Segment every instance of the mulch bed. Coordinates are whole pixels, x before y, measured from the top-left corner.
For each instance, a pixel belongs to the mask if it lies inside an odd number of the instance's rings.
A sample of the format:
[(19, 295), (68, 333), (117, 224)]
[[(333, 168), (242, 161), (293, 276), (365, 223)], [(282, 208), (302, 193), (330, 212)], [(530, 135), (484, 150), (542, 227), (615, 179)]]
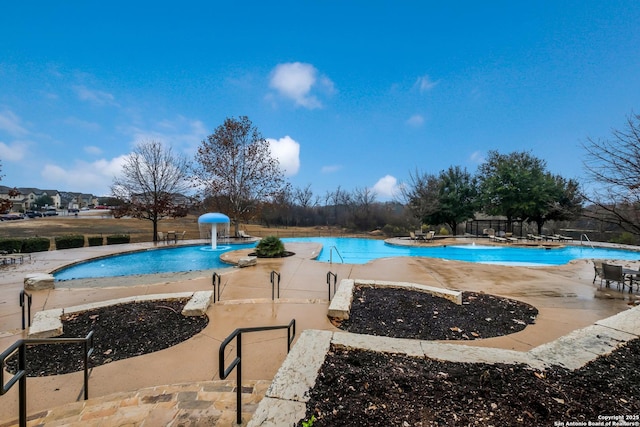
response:
[[(321, 368), (315, 385), (311, 391), (305, 418), (298, 425), (309, 423), (315, 427), (367, 426), (513, 426), (582, 425), (603, 421), (602, 416), (613, 416), (632, 423), (608, 425), (640, 425), (640, 340), (633, 340), (609, 355), (601, 357), (574, 372), (555, 366), (542, 372), (523, 365), (445, 362), (431, 359), (332, 347)], [(351, 332), (407, 338), (446, 340), (453, 339), (469, 340), (513, 333), (534, 322), (537, 311), (534, 307), (516, 301), (483, 294), (464, 292), (462, 306), (418, 292), (362, 287), (356, 290), (349, 319), (338, 326)]]
[[(205, 316), (184, 316), (180, 313), (188, 300), (165, 300), (132, 303), (108, 306), (70, 316), (63, 320), (63, 335), (59, 338), (84, 337), (92, 330), (94, 331), (94, 351), (90, 359), (89, 367), (102, 365), (115, 361), (161, 350), (173, 346), (190, 338), (206, 327), (209, 319)], [(43, 376), (75, 372), (83, 369), (83, 350), (80, 344), (47, 344), (27, 347), (27, 376)], [(9, 372), (15, 373), (17, 366), (17, 357), (13, 357), (6, 362)]]
[(354, 291), (353, 301), (348, 319), (341, 322), (334, 321), (335, 325), (348, 332), (381, 336), (427, 340), (472, 340), (505, 335), (523, 330), (528, 324), (533, 324), (538, 313), (536, 308), (523, 302), (482, 293), (463, 292), (462, 298), (463, 304), (458, 305), (448, 300), (426, 293), (403, 289), (375, 288), (367, 286), (357, 286)]

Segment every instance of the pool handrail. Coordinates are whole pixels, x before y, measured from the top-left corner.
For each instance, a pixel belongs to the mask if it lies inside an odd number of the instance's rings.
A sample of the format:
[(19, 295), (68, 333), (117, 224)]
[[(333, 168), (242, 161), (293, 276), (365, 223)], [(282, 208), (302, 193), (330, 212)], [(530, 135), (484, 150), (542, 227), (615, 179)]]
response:
[(592, 249), (595, 249), (592, 243), (589, 238), (586, 234), (581, 234), (580, 239), (581, 246), (583, 243), (583, 236), (587, 242), (588, 242)]
[(335, 251), (340, 258), (342, 264), (343, 262), (344, 264), (344, 260), (342, 256), (338, 250), (339, 249), (335, 246), (331, 246), (330, 249), (330, 264), (332, 264), (332, 258), (333, 250), (335, 250)]
[[(270, 326), (242, 328), (238, 328), (233, 332), (220, 344), (218, 357), (219, 361), (219, 375), (221, 380), (226, 379), (236, 367), (237, 368), (236, 389), (236, 417), (237, 424), (242, 424), (242, 419), (241, 415), (242, 413), (241, 405), (242, 399), (242, 371), (241, 367), (242, 347), (242, 334), (244, 333), (265, 331), (283, 329), (287, 329), (287, 353), (289, 353), (293, 341), (295, 337), (296, 322), (293, 318), (288, 325)], [(234, 339), (236, 339), (236, 356), (229, 366), (225, 368), (225, 352), (226, 346)]]
[(18, 397), (19, 414), (18, 419), (18, 423), (19, 427), (27, 427), (27, 373), (26, 369), (27, 365), (27, 346), (47, 344), (83, 344), (84, 387), (84, 400), (88, 400), (88, 380), (89, 376), (88, 371), (88, 361), (94, 350), (93, 337), (94, 331), (92, 330), (83, 338), (34, 338), (20, 339), (0, 354), (0, 367), (5, 367), (5, 361), (18, 351), (18, 368), (15, 374), (5, 384), (4, 379), (4, 369), (0, 369), (0, 395), (6, 394), (12, 387), (17, 382), (19, 386)]

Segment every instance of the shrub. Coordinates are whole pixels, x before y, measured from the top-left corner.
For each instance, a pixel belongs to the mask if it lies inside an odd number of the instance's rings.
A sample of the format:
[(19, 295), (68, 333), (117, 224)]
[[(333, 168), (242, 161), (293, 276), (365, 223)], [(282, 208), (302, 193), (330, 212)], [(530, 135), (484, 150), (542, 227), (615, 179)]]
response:
[(10, 253), (19, 252), (21, 251), (23, 243), (23, 239), (13, 238), (7, 238), (3, 239), (0, 239), (0, 251), (5, 251)]
[(107, 246), (108, 245), (117, 244), (121, 244), (130, 243), (130, 235), (118, 234), (120, 235), (110, 235), (106, 237)]
[(88, 238), (88, 245), (91, 246), (100, 246), (104, 244), (103, 241), (104, 240), (102, 236), (91, 236), (89, 237)]
[(49, 251), (51, 241), (47, 238), (41, 237), (34, 237), (30, 238), (24, 239), (22, 243), (21, 252), (26, 253), (38, 252), (45, 251)]
[(440, 235), (448, 235), (449, 233), (448, 229), (445, 227), (441, 227), (441, 228), (439, 232)]
[(79, 248), (84, 246), (85, 240), (84, 235), (68, 235), (62, 236), (55, 237), (55, 241), (56, 249), (60, 249)]
[(613, 243), (631, 245), (635, 245), (637, 241), (637, 240), (634, 235), (628, 232), (622, 232), (620, 236), (611, 239), (610, 241)]
[(284, 245), (278, 237), (274, 236), (268, 236), (262, 239), (261, 239), (256, 248), (256, 253), (258, 257), (271, 258), (279, 257), (283, 256), (284, 252)]

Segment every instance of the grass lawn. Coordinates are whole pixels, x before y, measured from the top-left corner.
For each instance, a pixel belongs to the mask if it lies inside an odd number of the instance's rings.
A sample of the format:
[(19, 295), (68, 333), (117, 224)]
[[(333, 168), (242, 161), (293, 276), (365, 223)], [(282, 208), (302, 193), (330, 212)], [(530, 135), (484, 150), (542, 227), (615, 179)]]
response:
[[(127, 234), (131, 236), (131, 243), (153, 241), (152, 221), (127, 218), (117, 219), (110, 217), (108, 211), (90, 211), (81, 213), (78, 217), (72, 216), (58, 216), (0, 222), (0, 238), (46, 237), (52, 239), (58, 236), (73, 234), (81, 234), (87, 236), (105, 236), (115, 234)], [(346, 234), (340, 229), (324, 227), (301, 227), (269, 228), (253, 224), (241, 224), (240, 228), (251, 235), (262, 237), (269, 235), (275, 235), (279, 237), (341, 236)], [(182, 218), (170, 218), (162, 219), (158, 224), (158, 231), (166, 232), (170, 230), (179, 232), (186, 231), (185, 239), (200, 239), (198, 220), (198, 215), (189, 215)], [(231, 231), (233, 235), (233, 226)]]

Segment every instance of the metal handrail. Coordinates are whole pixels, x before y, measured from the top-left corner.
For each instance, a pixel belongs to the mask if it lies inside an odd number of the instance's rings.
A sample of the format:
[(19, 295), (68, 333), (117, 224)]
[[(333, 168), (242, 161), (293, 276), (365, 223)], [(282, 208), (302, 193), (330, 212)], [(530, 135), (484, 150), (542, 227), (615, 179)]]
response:
[(344, 260), (343, 258), (339, 252), (336, 246), (331, 246), (330, 249), (330, 262), (332, 265), (332, 254), (334, 249), (335, 251), (340, 258), (342, 264), (343, 262), (344, 264)]
[(582, 234), (580, 237), (580, 242), (582, 246), (583, 242), (583, 237), (584, 237), (591, 247), (593, 250), (594, 248), (594, 247), (590, 240), (586, 234)]
[[(237, 329), (226, 338), (221, 344), (219, 350), (219, 375), (222, 380), (226, 379), (233, 369), (237, 367), (236, 392), (237, 401), (236, 405), (237, 425), (242, 423), (241, 411), (242, 389), (241, 366), (242, 334), (244, 333), (283, 329), (287, 329), (287, 354), (290, 350), (291, 344), (295, 336), (295, 319), (292, 319), (288, 325), (241, 328)], [(225, 364), (224, 355), (226, 347), (234, 338), (237, 338), (236, 358), (230, 363), (229, 367), (225, 368)]]
[(220, 290), (221, 276), (216, 272), (214, 272), (212, 276), (212, 285), (214, 289), (213, 299), (213, 303), (217, 302), (216, 301), (216, 284), (217, 286), (217, 301), (220, 301)]
[(270, 280), (272, 288), (272, 300), (274, 300), (274, 290), (276, 283), (276, 276), (277, 278), (277, 294), (278, 300), (280, 297), (280, 281), (281, 277), (279, 273), (274, 270), (270, 273)]
[(27, 353), (26, 348), (30, 345), (53, 344), (83, 344), (84, 350), (83, 358), (84, 370), (84, 400), (88, 400), (88, 361), (94, 349), (93, 342), (93, 329), (83, 338), (51, 338), (29, 339), (22, 339), (17, 341), (6, 350), (0, 354), (0, 367), (5, 367), (5, 361), (18, 351), (18, 369), (9, 381), (5, 384), (4, 375), (4, 369), (0, 368), (0, 395), (6, 394), (16, 382), (19, 382), (19, 427), (26, 427), (27, 423), (27, 394), (26, 383), (27, 377), (26, 373)]
[(26, 296), (28, 316), (27, 314), (28, 326), (31, 327), (31, 315), (32, 295), (28, 293), (23, 290), (20, 291), (19, 302), (21, 307), (22, 315), (22, 330), (26, 330), (25, 319), (25, 298)]
[(334, 296), (336, 291), (337, 278), (337, 274), (330, 271), (328, 272), (326, 278), (327, 276), (328, 294), (329, 292), (328, 298), (330, 302), (331, 300), (331, 279), (333, 276), (334, 282), (334, 294), (333, 292)]

